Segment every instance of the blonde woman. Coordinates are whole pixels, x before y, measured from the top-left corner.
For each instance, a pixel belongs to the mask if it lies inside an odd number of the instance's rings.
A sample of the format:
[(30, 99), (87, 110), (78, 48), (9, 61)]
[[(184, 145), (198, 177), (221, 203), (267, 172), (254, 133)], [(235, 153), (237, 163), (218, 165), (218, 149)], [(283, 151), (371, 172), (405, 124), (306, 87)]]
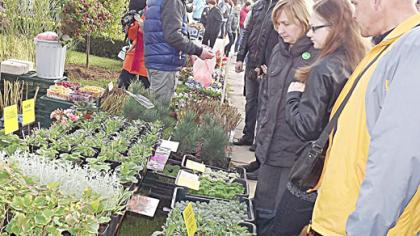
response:
[(317, 50), (314, 49), (311, 40), (305, 35), (309, 28), (309, 14), (304, 0), (280, 0), (273, 9), (272, 17), (273, 25), (279, 36), (279, 42), (273, 49), (268, 66), (263, 66), (263, 70), (267, 75), (263, 81), (262, 106), (260, 112), (260, 129), (257, 135), (256, 140), (257, 144), (256, 153), (257, 158), (261, 161), (261, 165), (258, 171), (258, 181), (256, 189), (255, 202), (257, 221), (258, 235), (269, 235), (269, 229), (272, 221), (275, 215), (275, 209), (286, 187), (288, 179), (289, 172), (296, 158), (295, 152), (303, 143), (296, 134), (290, 129), (285, 120), (286, 112), (286, 99), (287, 89), (293, 80), (297, 68), (310, 65), (314, 62), (317, 56)]

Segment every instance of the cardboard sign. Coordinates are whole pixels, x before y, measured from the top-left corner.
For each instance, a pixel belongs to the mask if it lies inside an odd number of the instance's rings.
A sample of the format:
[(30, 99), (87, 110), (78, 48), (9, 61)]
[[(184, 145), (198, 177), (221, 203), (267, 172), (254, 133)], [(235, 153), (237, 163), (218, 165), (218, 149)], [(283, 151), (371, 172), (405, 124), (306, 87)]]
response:
[(22, 120), (22, 125), (27, 125), (32, 123), (35, 122), (35, 101), (34, 99), (30, 99), (22, 102), (22, 116), (23, 122)]
[(189, 169), (201, 172), (203, 172), (204, 174), (206, 167), (204, 164), (189, 160), (186, 160), (186, 162), (185, 167)]
[(4, 108), (4, 116), (3, 114), (4, 120), (5, 134), (8, 134), (13, 133), (13, 132), (18, 130), (19, 128), (18, 124), (18, 120), (17, 105), (13, 105)]
[(184, 210), (183, 212), (183, 216), (187, 231), (188, 236), (194, 236), (194, 235), (197, 231), (197, 225), (194, 212), (193, 209), (191, 201)]
[(199, 176), (188, 172), (183, 170), (182, 170), (178, 172), (178, 174), (177, 178), (175, 182), (176, 185), (186, 187), (195, 190), (199, 190), (200, 183), (199, 178)]

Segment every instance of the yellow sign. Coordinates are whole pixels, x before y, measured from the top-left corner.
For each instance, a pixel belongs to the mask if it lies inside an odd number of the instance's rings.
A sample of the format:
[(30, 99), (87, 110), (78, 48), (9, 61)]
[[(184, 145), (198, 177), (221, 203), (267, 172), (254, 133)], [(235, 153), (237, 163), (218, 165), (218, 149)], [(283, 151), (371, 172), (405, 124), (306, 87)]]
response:
[(179, 172), (176, 181), (175, 180), (176, 185), (186, 187), (195, 190), (199, 190), (200, 183), (199, 178), (199, 176), (182, 170), (180, 171)]
[(4, 108), (4, 120), (5, 134), (9, 134), (14, 132), (14, 131), (18, 130), (18, 120), (17, 105), (13, 105)]
[(186, 160), (186, 168), (193, 170), (195, 170), (201, 172), (205, 172), (206, 166), (204, 164), (189, 160)]
[(194, 235), (197, 231), (197, 225), (194, 212), (193, 209), (191, 201), (184, 210), (183, 212), (183, 216), (187, 231), (188, 236), (194, 236)]
[(27, 125), (31, 123), (35, 122), (35, 101), (34, 99), (30, 99), (22, 102), (22, 116), (23, 120), (22, 125)]

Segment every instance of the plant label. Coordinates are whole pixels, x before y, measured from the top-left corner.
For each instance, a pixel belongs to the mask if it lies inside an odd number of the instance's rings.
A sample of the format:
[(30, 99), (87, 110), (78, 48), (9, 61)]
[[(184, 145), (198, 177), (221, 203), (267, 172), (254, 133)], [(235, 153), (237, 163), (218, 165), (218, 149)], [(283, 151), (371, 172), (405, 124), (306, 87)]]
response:
[(179, 144), (179, 142), (170, 141), (166, 140), (161, 140), (161, 142), (160, 146), (166, 148), (170, 149), (173, 152), (177, 152)]
[(35, 122), (35, 101), (34, 99), (30, 99), (22, 102), (22, 119), (23, 117), (22, 125), (28, 125), (34, 122)]
[(13, 105), (4, 108), (4, 115), (3, 113), (4, 120), (5, 134), (7, 134), (14, 133), (12, 132), (19, 130), (18, 121), (17, 105)]
[(138, 195), (137, 194), (132, 196), (127, 205), (127, 210), (138, 214), (145, 215), (150, 217), (154, 217), (157, 208), (160, 200), (159, 199)]
[(161, 146), (156, 150), (156, 151), (154, 156), (151, 157), (147, 164), (147, 169), (158, 171), (163, 171), (164, 168), (166, 163), (169, 158), (170, 154), (171, 151), (168, 149)]
[(197, 231), (197, 225), (194, 212), (193, 209), (191, 201), (184, 210), (183, 212), (183, 216), (187, 231), (188, 236), (194, 236)]
[(198, 191), (200, 185), (199, 176), (188, 172), (183, 170), (182, 170), (178, 172), (178, 174), (177, 178), (175, 182), (176, 185), (186, 187)]
[(147, 109), (151, 109), (155, 107), (153, 103), (147, 98), (139, 94), (134, 94), (126, 90), (125, 91), (125, 92), (141, 105), (145, 107)]
[(206, 167), (204, 164), (189, 160), (186, 160), (186, 163), (185, 167), (189, 169), (201, 172), (203, 172), (204, 174)]
[(108, 85), (108, 90), (111, 92), (113, 90), (114, 86), (113, 87), (113, 82), (111, 81)]

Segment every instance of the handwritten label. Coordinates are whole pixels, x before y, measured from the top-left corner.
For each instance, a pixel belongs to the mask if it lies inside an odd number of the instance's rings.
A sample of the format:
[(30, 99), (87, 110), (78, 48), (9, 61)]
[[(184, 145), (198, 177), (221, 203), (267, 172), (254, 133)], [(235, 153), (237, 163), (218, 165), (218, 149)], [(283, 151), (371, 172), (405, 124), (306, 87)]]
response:
[(4, 108), (4, 120), (5, 134), (9, 134), (14, 132), (14, 131), (18, 130), (18, 120), (17, 105), (13, 105)]
[(183, 170), (182, 170), (178, 172), (178, 174), (177, 178), (175, 182), (176, 185), (186, 187), (195, 190), (199, 190), (200, 183), (199, 178), (199, 176), (188, 172)]
[(22, 116), (23, 122), (22, 120), (22, 125), (27, 125), (32, 123), (35, 122), (35, 101), (34, 99), (30, 99), (22, 102)]
[(187, 231), (188, 236), (194, 236), (194, 235), (197, 231), (197, 225), (194, 212), (193, 209), (191, 201), (184, 210), (183, 212), (183, 216)]
[(189, 169), (194, 170), (201, 172), (205, 172), (206, 166), (204, 164), (189, 160), (186, 160), (186, 164), (185, 167)]

